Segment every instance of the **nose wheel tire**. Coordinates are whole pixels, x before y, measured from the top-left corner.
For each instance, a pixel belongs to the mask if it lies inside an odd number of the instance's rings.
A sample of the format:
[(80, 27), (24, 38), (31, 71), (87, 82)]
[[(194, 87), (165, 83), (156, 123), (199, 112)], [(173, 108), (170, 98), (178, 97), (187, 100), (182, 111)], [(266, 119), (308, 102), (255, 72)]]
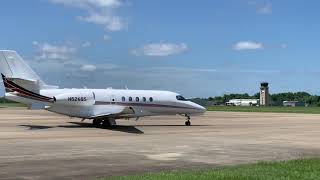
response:
[(187, 120), (185, 123), (186, 126), (191, 126), (191, 124), (190, 120)]
[(190, 119), (191, 119), (189, 115), (185, 115), (185, 116), (187, 119), (187, 121), (185, 123), (186, 126), (190, 126), (191, 124)]

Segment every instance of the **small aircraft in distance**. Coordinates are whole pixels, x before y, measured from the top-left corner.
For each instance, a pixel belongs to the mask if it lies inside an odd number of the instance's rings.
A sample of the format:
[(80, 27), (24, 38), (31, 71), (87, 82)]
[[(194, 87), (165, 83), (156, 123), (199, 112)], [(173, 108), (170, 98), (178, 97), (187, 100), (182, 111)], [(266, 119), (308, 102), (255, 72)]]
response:
[(185, 126), (191, 126), (190, 116), (202, 114), (207, 110), (203, 107), (190, 101), (189, 101), (179, 94), (168, 91), (142, 90), (114, 89), (60, 89), (56, 86), (46, 85), (40, 78), (17, 53), (16, 51), (4, 50), (0, 50), (0, 69), (5, 89), (5, 98), (14, 101), (26, 104), (31, 109), (44, 109), (53, 112), (69, 116), (92, 120), (93, 125), (97, 127), (104, 126), (112, 126), (116, 125), (116, 119), (123, 119), (136, 118), (148, 116), (171, 115), (182, 115), (186, 117)]

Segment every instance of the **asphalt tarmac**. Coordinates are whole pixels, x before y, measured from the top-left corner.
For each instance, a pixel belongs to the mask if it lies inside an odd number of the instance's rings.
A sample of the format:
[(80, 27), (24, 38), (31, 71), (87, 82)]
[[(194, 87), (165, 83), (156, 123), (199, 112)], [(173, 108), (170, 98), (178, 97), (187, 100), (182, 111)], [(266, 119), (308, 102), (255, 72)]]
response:
[(192, 118), (192, 126), (184, 126), (185, 118), (180, 116), (146, 117), (138, 121), (117, 120), (119, 126), (109, 129), (91, 127), (90, 121), (80, 122), (80, 119), (74, 119), (44, 111), (33, 111), (22, 108), (0, 108), (0, 179), (94, 179), (98, 177), (136, 174), (169, 170), (192, 169), (252, 163), (260, 161), (281, 160), (318, 156), (320, 151), (320, 115), (260, 113), (216, 112), (208, 112), (202, 116)]

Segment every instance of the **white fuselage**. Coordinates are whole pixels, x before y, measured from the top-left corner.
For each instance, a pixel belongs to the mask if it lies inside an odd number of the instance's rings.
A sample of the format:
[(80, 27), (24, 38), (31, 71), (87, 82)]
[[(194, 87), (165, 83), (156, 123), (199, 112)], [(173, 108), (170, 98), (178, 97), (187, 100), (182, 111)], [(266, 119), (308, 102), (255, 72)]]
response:
[[(206, 109), (203, 107), (190, 101), (184, 99), (182, 100), (178, 98), (179, 94), (173, 92), (165, 91), (141, 90), (130, 90), (108, 89), (49, 89), (47, 90), (41, 90), (40, 94), (44, 96), (55, 98), (55, 102), (46, 102), (44, 105), (46, 106), (46, 110), (73, 117), (88, 118), (88, 119), (99, 116), (109, 115), (116, 119), (121, 118), (126, 118), (159, 115), (173, 115), (178, 114), (190, 116), (204, 113)], [(6, 98), (16, 101), (31, 104), (38, 103), (38, 101), (15, 95), (11, 93), (6, 93)], [(123, 107), (126, 107), (125, 112), (114, 115), (114, 112)]]
[(0, 71), (5, 89), (5, 97), (11, 100), (27, 104), (30, 109), (42, 109), (73, 117), (77, 117), (87, 119), (93, 119), (93, 124), (97, 126), (103, 124), (107, 126), (115, 124), (115, 119), (159, 115), (173, 115), (178, 114), (187, 116), (186, 125), (190, 126), (190, 116), (197, 114), (201, 114), (205, 112), (205, 108), (199, 105), (189, 101), (177, 93), (166, 91), (140, 90), (95, 89), (57, 89), (58, 87), (45, 84), (40, 78), (28, 65), (16, 51), (0, 50)]

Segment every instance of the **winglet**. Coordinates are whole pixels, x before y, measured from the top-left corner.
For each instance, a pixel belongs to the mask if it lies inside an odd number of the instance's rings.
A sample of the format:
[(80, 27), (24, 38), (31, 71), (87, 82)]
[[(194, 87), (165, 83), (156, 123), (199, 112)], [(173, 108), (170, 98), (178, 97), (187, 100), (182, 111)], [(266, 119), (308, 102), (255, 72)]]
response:
[(3, 80), (7, 77), (3, 76), (5, 75), (1, 73), (1, 75)]

